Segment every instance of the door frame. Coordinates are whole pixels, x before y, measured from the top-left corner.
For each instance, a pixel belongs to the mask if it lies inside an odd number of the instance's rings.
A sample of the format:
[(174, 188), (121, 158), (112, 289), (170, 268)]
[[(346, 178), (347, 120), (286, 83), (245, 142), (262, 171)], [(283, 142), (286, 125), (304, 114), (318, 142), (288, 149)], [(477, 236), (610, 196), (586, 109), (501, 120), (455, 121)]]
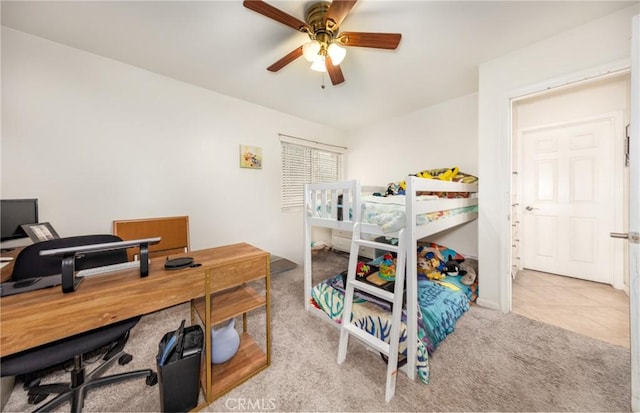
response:
[[(518, 228), (520, 240), (519, 244), (522, 252), (526, 247), (523, 241), (525, 228), (522, 224), (524, 220), (524, 206), (522, 200), (524, 189), (523, 183), (524, 145), (523, 133), (557, 127), (578, 125), (585, 122), (602, 121), (609, 121), (614, 136), (620, 133), (624, 133), (624, 115), (621, 111), (602, 112), (596, 115), (582, 118), (576, 118), (561, 122), (554, 122), (516, 130), (517, 137), (517, 154), (518, 174), (516, 179), (518, 188), (516, 194), (520, 219), (520, 224)], [(615, 288), (628, 290), (624, 284), (624, 274), (625, 264), (622, 260), (626, 259), (626, 244), (610, 237), (610, 256), (609, 269), (611, 276), (611, 285)], [(624, 232), (624, 219), (623, 215), (625, 210), (625, 191), (619, 185), (613, 185), (613, 203), (614, 203), (611, 232)], [(624, 168), (621, 164), (625, 161), (623, 156), (624, 146), (624, 141), (615, 139), (610, 142), (611, 160), (615, 169), (611, 180), (624, 182)], [(596, 83), (606, 79), (601, 77), (592, 80), (588, 83)], [(513, 103), (528, 99), (529, 96), (519, 99), (514, 99)], [(628, 75), (628, 71), (616, 74), (616, 76)], [(523, 267), (524, 260), (520, 259), (519, 267)], [(617, 129), (620, 124), (621, 130)]]
[(499, 117), (501, 121), (500, 129), (507, 132), (499, 136), (501, 150), (499, 157), (499, 167), (498, 193), (505, 194), (500, 205), (501, 214), (509, 219), (502, 220), (502, 225), (499, 229), (503, 241), (500, 246), (500, 311), (507, 313), (512, 311), (512, 288), (511, 267), (512, 263), (511, 250), (512, 241), (511, 226), (511, 198), (513, 143), (513, 105), (515, 101), (527, 97), (533, 97), (547, 92), (552, 89), (556, 91), (563, 88), (576, 86), (580, 83), (600, 80), (630, 72), (631, 68), (631, 59), (627, 58), (600, 66), (573, 73), (557, 78), (550, 79), (507, 92), (501, 100)]
[[(498, 215), (508, 218), (500, 221), (501, 225), (498, 229), (500, 235), (499, 276), (499, 306), (501, 311), (507, 313), (512, 311), (511, 247), (512, 243), (511, 230), (511, 183), (513, 128), (512, 101), (525, 96), (543, 93), (548, 90), (576, 84), (583, 81), (631, 72), (633, 58), (634, 65), (640, 65), (640, 53), (636, 50), (632, 50), (632, 57), (613, 62), (597, 67), (530, 85), (504, 93), (499, 103), (498, 111), (500, 123), (499, 130), (505, 132), (498, 135), (499, 145), (502, 149), (498, 155), (498, 193), (504, 195), (498, 205)], [(637, 351), (640, 347), (640, 316), (638, 312), (640, 296), (640, 280), (637, 274), (639, 269), (629, 269), (631, 349), (631, 406), (633, 411), (640, 411), (640, 358)], [(639, 120), (638, 115), (633, 113), (634, 99), (638, 99), (632, 90), (630, 114), (632, 137), (638, 138)], [(637, 49), (640, 35), (640, 17), (636, 15), (633, 19), (632, 49)], [(630, 263), (635, 260), (635, 265), (640, 265), (637, 245), (630, 249)], [(632, 88), (638, 84), (637, 73), (632, 72)], [(634, 182), (634, 178), (630, 177), (630, 183)], [(636, 149), (634, 155), (640, 150)]]
[(633, 16), (632, 23), (631, 56), (632, 62), (630, 108), (630, 127), (629, 134), (634, 143), (629, 147), (630, 165), (630, 174), (629, 178), (630, 186), (636, 190), (630, 190), (629, 203), (629, 230), (630, 234), (629, 247), (629, 281), (630, 311), (631, 361), (631, 409), (636, 412), (640, 411), (640, 312), (632, 310), (640, 308), (640, 246), (637, 239), (632, 241), (631, 236), (636, 235), (640, 232), (640, 212), (637, 208), (633, 211), (631, 206), (639, 204), (640, 198), (638, 187), (640, 183), (640, 137), (640, 14)]

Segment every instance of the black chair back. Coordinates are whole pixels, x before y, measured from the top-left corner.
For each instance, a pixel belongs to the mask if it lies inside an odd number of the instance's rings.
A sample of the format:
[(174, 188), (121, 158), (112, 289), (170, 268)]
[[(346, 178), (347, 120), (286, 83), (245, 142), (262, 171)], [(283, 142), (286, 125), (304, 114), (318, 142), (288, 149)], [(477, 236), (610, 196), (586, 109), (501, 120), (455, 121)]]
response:
[[(98, 235), (86, 235), (54, 239), (35, 243), (24, 248), (18, 255), (15, 260), (12, 276), (14, 281), (35, 277), (55, 275), (61, 273), (62, 257), (58, 256), (40, 256), (40, 251), (61, 248), (115, 242), (123, 241), (120, 237), (110, 234), (100, 234)], [(126, 262), (128, 259), (126, 249), (117, 249), (119, 250), (80, 254), (76, 259), (75, 267), (76, 271), (84, 269)]]

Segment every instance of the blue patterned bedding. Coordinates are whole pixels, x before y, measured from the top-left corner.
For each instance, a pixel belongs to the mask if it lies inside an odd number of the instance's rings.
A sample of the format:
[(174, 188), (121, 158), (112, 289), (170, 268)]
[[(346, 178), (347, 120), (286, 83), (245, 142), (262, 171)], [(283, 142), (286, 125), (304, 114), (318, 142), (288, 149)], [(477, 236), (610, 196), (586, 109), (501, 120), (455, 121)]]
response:
[[(433, 344), (433, 349), (438, 346), (447, 335), (454, 331), (456, 322), (469, 308), (469, 299), (466, 291), (462, 288), (458, 291), (453, 290), (436, 282), (423, 279), (418, 279), (418, 304), (420, 308), (425, 330), (430, 340)], [(459, 278), (457, 277), (446, 277), (447, 282), (452, 282), (449, 279)], [(461, 287), (469, 288), (459, 283)]]
[[(418, 319), (417, 360), (416, 366), (418, 377), (426, 385), (429, 381), (429, 373), (428, 354), (432, 353), (447, 335), (453, 331), (457, 320), (469, 307), (469, 300), (464, 289), (455, 291), (450, 288), (438, 283), (426, 280), (418, 280), (418, 302), (419, 306)], [(385, 302), (372, 300), (370, 296), (356, 291), (354, 298), (354, 303), (352, 313), (352, 322), (371, 334), (388, 342), (388, 335), (390, 331), (391, 316), (389, 304)], [(338, 274), (314, 286), (312, 290), (312, 297), (316, 306), (322, 310), (333, 320), (337, 322), (341, 322), (344, 302), (344, 290), (342, 276)], [(407, 335), (406, 322), (407, 318), (406, 309), (403, 309), (399, 351), (406, 356), (406, 343)]]

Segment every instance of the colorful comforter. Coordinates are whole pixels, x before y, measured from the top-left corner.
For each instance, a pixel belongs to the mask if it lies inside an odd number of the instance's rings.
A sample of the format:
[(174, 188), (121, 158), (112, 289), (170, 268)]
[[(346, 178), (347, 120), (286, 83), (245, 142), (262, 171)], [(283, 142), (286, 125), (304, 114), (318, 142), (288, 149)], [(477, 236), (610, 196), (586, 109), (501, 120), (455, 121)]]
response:
[[(432, 353), (442, 340), (453, 331), (457, 320), (469, 307), (469, 301), (465, 289), (455, 291), (448, 287), (425, 279), (418, 282), (418, 302), (419, 306), (418, 317), (417, 358), (416, 366), (418, 377), (423, 383), (428, 384), (429, 380), (429, 373), (428, 354)], [(352, 312), (352, 322), (369, 333), (389, 343), (389, 337), (391, 326), (391, 315), (388, 303), (384, 302), (375, 302), (371, 297), (356, 291)], [(332, 319), (337, 322), (341, 322), (344, 303), (344, 289), (342, 276), (339, 274), (314, 286), (312, 290), (312, 296), (314, 303)], [(407, 352), (407, 346), (406, 309), (403, 309), (399, 348), (400, 353), (406, 356)]]

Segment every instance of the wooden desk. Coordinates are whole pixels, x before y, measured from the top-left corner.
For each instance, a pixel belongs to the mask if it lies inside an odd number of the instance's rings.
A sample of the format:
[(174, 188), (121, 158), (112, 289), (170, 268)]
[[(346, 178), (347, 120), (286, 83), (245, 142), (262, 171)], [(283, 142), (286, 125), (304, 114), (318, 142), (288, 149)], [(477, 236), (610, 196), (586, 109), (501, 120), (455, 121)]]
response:
[(182, 255), (192, 257), (201, 267), (169, 271), (164, 269), (164, 258), (160, 257), (151, 260), (149, 277), (141, 278), (137, 269), (86, 278), (75, 292), (66, 294), (58, 287), (4, 297), (0, 301), (0, 356), (8, 355), (139, 315), (147, 314), (195, 299), (205, 295), (205, 276), (209, 273), (211, 294), (238, 284), (265, 277), (269, 270), (269, 254), (248, 244), (241, 243), (222, 247), (190, 252)]
[[(137, 269), (86, 278), (74, 292), (65, 294), (59, 286), (5, 297), (0, 300), (0, 356), (5, 356), (139, 315), (143, 315), (186, 302), (191, 302), (192, 322), (204, 325), (205, 337), (200, 380), (205, 394), (205, 405), (269, 366), (271, 350), (270, 315), (270, 261), (268, 253), (244, 243), (187, 253), (201, 266), (169, 271), (164, 269), (165, 257), (152, 258), (148, 277), (141, 278)], [(230, 361), (212, 367), (210, 326), (239, 315), (243, 316), (243, 330), (239, 351)], [(265, 306), (266, 328), (266, 351), (262, 351), (247, 332), (247, 312)], [(265, 281), (265, 293), (259, 294), (245, 283), (261, 279)]]

